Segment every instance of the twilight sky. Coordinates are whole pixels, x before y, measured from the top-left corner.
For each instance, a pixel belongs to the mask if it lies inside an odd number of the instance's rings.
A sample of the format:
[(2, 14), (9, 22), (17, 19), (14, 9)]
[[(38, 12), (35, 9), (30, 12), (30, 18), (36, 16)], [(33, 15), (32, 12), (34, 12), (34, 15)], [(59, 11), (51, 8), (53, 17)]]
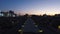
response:
[(45, 14), (51, 15), (58, 14), (60, 13), (60, 0), (0, 0), (0, 10), (4, 11), (11, 10), (16, 11), (14, 12), (19, 14), (19, 13), (23, 14), (27, 13), (30, 14), (34, 14), (38, 15), (42, 14), (40, 15)]

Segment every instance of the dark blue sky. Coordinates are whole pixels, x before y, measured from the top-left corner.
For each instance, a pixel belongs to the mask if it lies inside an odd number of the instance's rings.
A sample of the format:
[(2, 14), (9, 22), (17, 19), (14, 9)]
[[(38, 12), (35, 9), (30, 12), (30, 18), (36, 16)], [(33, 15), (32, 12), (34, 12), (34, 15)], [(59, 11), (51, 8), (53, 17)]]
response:
[[(0, 10), (4, 10), (2, 11), (8, 10), (12, 10), (18, 13), (22, 13), (25, 14), (23, 13), (36, 14), (42, 14), (46, 13), (47, 14), (51, 14), (60, 13), (60, 0), (0, 0)], [(53, 12), (55, 13), (52, 13)]]

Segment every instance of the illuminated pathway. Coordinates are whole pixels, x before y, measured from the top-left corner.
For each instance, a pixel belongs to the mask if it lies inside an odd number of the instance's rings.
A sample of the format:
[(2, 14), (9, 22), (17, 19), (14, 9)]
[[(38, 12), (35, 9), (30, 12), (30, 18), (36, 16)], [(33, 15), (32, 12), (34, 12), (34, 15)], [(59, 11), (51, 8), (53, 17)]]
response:
[[(27, 32), (33, 33), (37, 33), (48, 34), (58, 34), (59, 32), (58, 33), (57, 29), (54, 28), (48, 25), (49, 26), (43, 27), (45, 26), (40, 26), (38, 27), (39, 26), (34, 24), (36, 23), (30, 18), (28, 18), (25, 22), (23, 26), (22, 24), (22, 33), (25, 32), (29, 33)], [(40, 29), (38, 28), (40, 27)]]
[(60, 32), (55, 28), (49, 25), (45, 27), (46, 26), (42, 26), (36, 25), (36, 24), (34, 20), (30, 18), (28, 18), (22, 26), (20, 23), (16, 25), (18, 26), (15, 26), (12, 28), (8, 30), (7, 30), (6, 34), (25, 34), (23, 33), (27, 34), (31, 33), (42, 34), (59, 34)]

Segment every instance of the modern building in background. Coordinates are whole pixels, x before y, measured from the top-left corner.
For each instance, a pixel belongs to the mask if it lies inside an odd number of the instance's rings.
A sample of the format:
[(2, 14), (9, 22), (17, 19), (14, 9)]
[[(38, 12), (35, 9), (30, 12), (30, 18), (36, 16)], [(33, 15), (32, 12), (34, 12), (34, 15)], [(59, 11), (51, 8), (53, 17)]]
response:
[(14, 12), (10, 10), (9, 12), (3, 12), (1, 11), (0, 13), (0, 17), (16, 17), (17, 16)]

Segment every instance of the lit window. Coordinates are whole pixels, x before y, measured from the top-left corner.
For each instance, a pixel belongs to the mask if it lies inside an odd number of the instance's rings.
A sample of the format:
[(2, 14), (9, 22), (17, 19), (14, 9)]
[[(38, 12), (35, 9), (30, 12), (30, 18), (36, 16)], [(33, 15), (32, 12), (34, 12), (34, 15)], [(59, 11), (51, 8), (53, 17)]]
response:
[(43, 32), (43, 30), (39, 30), (38, 32)]
[(8, 16), (10, 15), (9, 13)]
[(3, 14), (0, 14), (0, 16), (3, 16)]
[(15, 15), (12, 16), (15, 17)]
[(60, 29), (60, 25), (59, 24), (58, 29)]

